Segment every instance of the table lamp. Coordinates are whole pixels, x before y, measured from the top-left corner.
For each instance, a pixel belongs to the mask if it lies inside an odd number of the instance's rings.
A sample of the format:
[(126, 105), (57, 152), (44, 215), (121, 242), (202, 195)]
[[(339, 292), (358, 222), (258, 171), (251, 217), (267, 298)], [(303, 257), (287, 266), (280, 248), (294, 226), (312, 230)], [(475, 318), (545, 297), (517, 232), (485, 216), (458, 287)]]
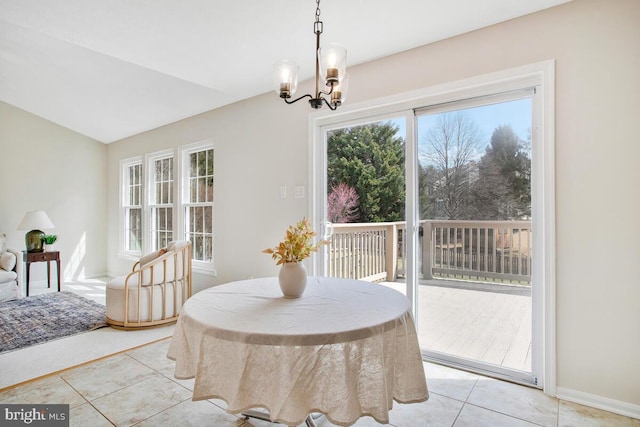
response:
[(31, 230), (25, 234), (25, 240), (27, 252), (43, 252), (43, 238), (46, 234), (40, 229), (54, 229), (55, 227), (47, 215), (44, 211), (30, 211), (26, 213), (18, 227), (18, 230)]

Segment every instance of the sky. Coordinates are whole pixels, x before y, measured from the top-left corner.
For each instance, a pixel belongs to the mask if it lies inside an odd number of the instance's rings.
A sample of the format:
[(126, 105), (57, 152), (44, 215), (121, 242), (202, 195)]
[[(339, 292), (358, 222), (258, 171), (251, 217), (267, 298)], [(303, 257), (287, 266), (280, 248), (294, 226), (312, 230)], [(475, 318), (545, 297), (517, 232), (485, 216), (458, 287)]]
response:
[[(485, 149), (489, 142), (494, 129), (501, 125), (510, 125), (518, 136), (525, 141), (528, 139), (528, 133), (531, 126), (531, 98), (524, 98), (522, 99), (477, 107), (462, 110), (478, 127), (480, 131), (482, 143), (477, 154), (478, 158), (483, 154)], [(425, 144), (425, 136), (430, 128), (438, 118), (439, 115), (444, 113), (424, 115), (418, 117), (418, 135), (419, 151), (423, 151), (421, 146)], [(391, 121), (399, 127), (398, 136), (404, 136), (406, 132), (406, 128), (404, 120), (393, 120)]]

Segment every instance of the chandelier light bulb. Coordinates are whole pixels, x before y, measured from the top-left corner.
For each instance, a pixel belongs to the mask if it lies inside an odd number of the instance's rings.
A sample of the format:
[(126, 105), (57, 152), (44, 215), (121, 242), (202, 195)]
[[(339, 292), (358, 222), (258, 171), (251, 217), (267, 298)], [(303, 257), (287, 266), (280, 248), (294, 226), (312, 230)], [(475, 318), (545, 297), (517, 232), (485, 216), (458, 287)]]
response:
[(276, 93), (282, 98), (286, 99), (291, 97), (297, 91), (299, 66), (294, 62), (285, 60), (279, 62), (274, 65), (274, 73), (275, 79), (274, 84)]
[(320, 49), (320, 62), (325, 78), (325, 82), (328, 87), (338, 83), (346, 73), (346, 49), (342, 46), (338, 44), (329, 44)]

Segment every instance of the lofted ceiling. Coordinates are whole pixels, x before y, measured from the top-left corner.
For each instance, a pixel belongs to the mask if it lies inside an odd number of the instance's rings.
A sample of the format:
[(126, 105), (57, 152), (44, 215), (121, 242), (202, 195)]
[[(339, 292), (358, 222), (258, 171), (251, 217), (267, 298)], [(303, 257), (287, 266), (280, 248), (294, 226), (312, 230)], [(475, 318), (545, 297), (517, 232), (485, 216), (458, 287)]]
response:
[[(301, 81), (313, 77), (315, 38), (313, 27), (316, 3), (312, 0), (49, 0), (0, 0), (0, 100), (104, 143), (108, 143), (272, 90), (272, 65), (280, 59), (292, 59), (301, 65)], [(348, 49), (348, 65), (359, 64), (567, 2), (568, 0), (322, 0), (320, 7), (324, 24), (323, 43), (339, 42)]]

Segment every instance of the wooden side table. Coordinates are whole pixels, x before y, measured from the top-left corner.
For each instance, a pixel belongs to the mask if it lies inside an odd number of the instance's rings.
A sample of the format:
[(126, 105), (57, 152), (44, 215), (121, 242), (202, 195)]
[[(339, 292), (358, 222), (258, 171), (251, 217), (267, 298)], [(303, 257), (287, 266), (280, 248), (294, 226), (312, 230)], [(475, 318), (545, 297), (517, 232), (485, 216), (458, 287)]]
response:
[(29, 296), (30, 268), (30, 264), (36, 262), (47, 262), (47, 283), (49, 289), (50, 287), (50, 262), (55, 260), (57, 267), (57, 277), (58, 291), (61, 291), (60, 272), (60, 255), (59, 251), (41, 252), (31, 252), (23, 251), (23, 260), (26, 264), (26, 296)]

